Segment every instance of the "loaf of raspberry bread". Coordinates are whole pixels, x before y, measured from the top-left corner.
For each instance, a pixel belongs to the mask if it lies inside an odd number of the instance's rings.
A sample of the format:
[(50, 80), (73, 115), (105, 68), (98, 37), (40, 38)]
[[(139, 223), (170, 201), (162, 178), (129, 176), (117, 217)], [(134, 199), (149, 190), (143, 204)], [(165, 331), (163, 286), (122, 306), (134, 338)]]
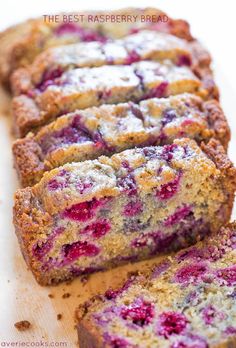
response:
[(78, 110), (73, 113), (63, 116), (43, 128), (35, 135), (31, 133), (25, 138), (16, 140), (13, 146), (14, 163), (22, 186), (31, 186), (40, 180), (44, 172), (62, 165), (66, 163), (82, 161), (89, 159), (94, 159), (101, 155), (107, 155), (137, 146), (141, 147), (149, 145), (162, 145), (170, 143), (176, 138), (187, 137), (195, 139), (199, 144), (201, 141), (208, 142), (211, 137), (218, 139), (227, 150), (230, 132), (226, 119), (218, 102), (214, 100), (203, 102), (201, 98), (190, 94), (184, 94), (160, 99), (154, 98), (143, 101), (138, 104), (131, 103), (112, 105), (104, 105), (83, 110)]
[(39, 283), (43, 285), (55, 283), (81, 275), (105, 269), (129, 262), (148, 258), (187, 246), (210, 232), (215, 231), (230, 218), (236, 183), (236, 172), (219, 142), (213, 139), (206, 145), (202, 143), (200, 148), (195, 141), (187, 138), (176, 140), (170, 145), (132, 149), (114, 155), (110, 158), (103, 156), (95, 160), (68, 164), (46, 173), (37, 185), (16, 191), (14, 210), (14, 222), (21, 249), (27, 263)]
[[(83, 16), (83, 21), (77, 22), (73, 16), (79, 14), (77, 13), (71, 13), (71, 19), (75, 21), (70, 23), (65, 19), (69, 19), (69, 12), (63, 20), (63, 13), (59, 17), (59, 22), (45, 21), (43, 17), (29, 20), (8, 29), (0, 34), (0, 45), (1, 49), (0, 62), (0, 79), (4, 82), (8, 82), (9, 77), (14, 69), (25, 66), (31, 63), (39, 53), (50, 47), (73, 43), (95, 41), (105, 42), (109, 39), (117, 39), (128, 35), (141, 29), (147, 28), (152, 30), (164, 32), (192, 41), (193, 39), (190, 33), (189, 26), (187, 22), (183, 20), (175, 20), (170, 18), (160, 10), (152, 8), (139, 9), (135, 8), (130, 8), (114, 11), (102, 11), (98, 12), (92, 11), (78, 13)], [(103, 23), (88, 21), (88, 15), (95, 17), (95, 15), (100, 16), (125, 16), (135, 16), (136, 20), (129, 21), (127, 20), (120, 23), (108, 21)]]
[(206, 75), (206, 68), (209, 67), (211, 59), (208, 53), (199, 44), (186, 42), (187, 41), (166, 33), (144, 30), (126, 37), (120, 40), (104, 42), (93, 42), (73, 44), (50, 48), (38, 56), (32, 64), (25, 68), (21, 68), (15, 71), (12, 76), (12, 90), (15, 95), (26, 94), (31, 90), (44, 88), (53, 82), (57, 78), (61, 76), (65, 71), (77, 68), (86, 67), (96, 67), (104, 65), (120, 65), (124, 64), (128, 65), (141, 60), (154, 60), (161, 61), (165, 59), (170, 59), (177, 65), (181, 66), (184, 65), (191, 66), (193, 70), (199, 72), (204, 67), (204, 75)]
[(170, 257), (160, 263), (149, 274), (133, 276), (120, 288), (115, 290), (109, 289), (103, 296), (96, 296), (79, 308), (76, 312), (79, 343), (79, 348), (216, 348), (236, 348), (236, 305), (235, 301), (236, 291), (236, 223), (221, 228), (217, 234), (192, 247), (179, 252), (176, 256)]
[(63, 114), (73, 111), (78, 108), (83, 109), (93, 106), (98, 106), (102, 104), (116, 104), (120, 102), (137, 101), (154, 97), (165, 97), (186, 92), (197, 94), (204, 98), (208, 98), (212, 90), (206, 89), (200, 80), (192, 72), (190, 68), (185, 66), (179, 67), (175, 65), (169, 60), (165, 60), (163, 63), (147, 61), (143, 61), (126, 66), (122, 65), (114, 66), (106, 66), (90, 68), (80, 68), (65, 72), (48, 85), (44, 85), (42, 88), (30, 91), (27, 95), (23, 95), (13, 98), (13, 111), (15, 131), (19, 136), (23, 136), (31, 129), (38, 127)]

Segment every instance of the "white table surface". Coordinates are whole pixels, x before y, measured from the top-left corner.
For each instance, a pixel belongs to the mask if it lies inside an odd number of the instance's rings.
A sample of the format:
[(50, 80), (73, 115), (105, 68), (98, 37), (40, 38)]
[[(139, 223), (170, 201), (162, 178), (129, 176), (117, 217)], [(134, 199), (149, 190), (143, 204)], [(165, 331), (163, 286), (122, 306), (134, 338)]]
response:
[[(76, 333), (74, 329), (73, 312), (77, 305), (99, 290), (104, 290), (107, 286), (119, 283), (125, 276), (128, 270), (136, 268), (141, 266), (130, 266), (117, 269), (111, 272), (91, 276), (86, 284), (82, 284), (78, 279), (70, 285), (63, 284), (57, 287), (49, 288), (43, 288), (37, 285), (31, 274), (26, 268), (15, 237), (12, 222), (12, 210), (13, 194), (18, 185), (15, 173), (12, 167), (10, 125), (10, 107), (9, 98), (0, 90), (0, 229), (0, 347), (10, 342), (27, 342), (34, 345), (41, 340), (54, 345), (65, 341), (64, 347), (76, 347)], [(214, 65), (216, 80), (221, 92), (221, 101), (231, 127), (232, 138), (228, 153), (236, 165), (236, 111), (235, 64), (236, 60), (235, 43), (235, 0), (220, 1), (202, 0), (194, 1), (186, 0), (132, 1), (128, 0), (104, 1), (97, 2), (89, 0), (84, 1), (72, 0), (42, 0), (38, 1), (16, 0), (0, 1), (0, 30), (25, 18), (63, 11), (94, 9), (107, 9), (125, 7), (134, 5), (139, 7), (150, 6), (159, 7), (173, 17), (185, 18), (191, 23), (192, 33), (202, 41), (210, 51), (214, 60)], [(14, 327), (14, 323), (21, 320), (29, 320), (32, 324), (32, 330), (19, 333)], [(70, 292), (72, 296), (67, 299), (62, 299), (62, 293)], [(62, 320), (57, 322), (56, 317), (61, 312), (63, 316)], [(49, 292), (55, 295), (53, 299), (48, 297)], [(236, 212), (234, 208), (233, 218), (236, 218)], [(144, 262), (146, 266), (154, 261)]]

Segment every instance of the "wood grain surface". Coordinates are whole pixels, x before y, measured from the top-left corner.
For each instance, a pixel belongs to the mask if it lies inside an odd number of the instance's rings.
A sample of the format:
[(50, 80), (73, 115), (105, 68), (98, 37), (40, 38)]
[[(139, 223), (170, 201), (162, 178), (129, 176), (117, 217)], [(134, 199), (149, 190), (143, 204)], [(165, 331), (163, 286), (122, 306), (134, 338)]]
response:
[[(139, 269), (146, 269), (159, 259), (118, 268), (108, 272), (95, 274), (86, 279), (78, 279), (69, 284), (62, 284), (56, 287), (42, 287), (37, 284), (32, 275), (27, 269), (19, 249), (12, 224), (12, 209), (14, 192), (18, 185), (12, 162), (11, 145), (13, 138), (11, 134), (10, 99), (2, 89), (0, 95), (0, 347), (16, 342), (24, 343), (31, 343), (30, 347), (42, 347), (46, 345), (56, 347), (77, 347), (77, 338), (74, 326), (74, 311), (76, 307), (91, 296), (99, 292), (103, 292), (107, 287), (117, 285), (125, 279), (127, 272)], [(232, 76), (235, 71), (235, 64), (229, 63), (233, 60), (226, 61), (226, 55), (222, 51), (222, 60), (218, 55), (214, 65), (216, 80), (221, 92), (221, 102), (230, 124), (232, 135), (229, 151), (230, 158), (236, 163), (236, 97), (235, 80)], [(20, 332), (14, 327), (14, 323), (23, 320), (28, 320), (32, 325), (28, 331)], [(231, 219), (236, 218), (236, 206)], [(57, 320), (58, 313), (62, 315), (61, 320)], [(204, 42), (208, 47), (207, 34)], [(229, 64), (231, 64), (232, 74), (229, 74), (230, 68)], [(63, 294), (70, 294), (63, 297)], [(211, 42), (209, 37), (209, 47)], [(164, 10), (169, 10), (163, 7)]]

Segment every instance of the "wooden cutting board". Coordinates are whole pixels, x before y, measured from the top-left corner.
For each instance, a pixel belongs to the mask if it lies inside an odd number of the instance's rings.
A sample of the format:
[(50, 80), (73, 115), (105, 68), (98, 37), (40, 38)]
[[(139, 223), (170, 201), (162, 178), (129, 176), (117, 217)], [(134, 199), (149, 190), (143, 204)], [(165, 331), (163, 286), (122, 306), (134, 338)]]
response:
[[(78, 279), (69, 284), (62, 284), (56, 287), (42, 287), (37, 284), (32, 275), (27, 269), (19, 249), (12, 224), (12, 209), (14, 192), (18, 185), (12, 162), (11, 145), (13, 139), (11, 135), (10, 101), (9, 97), (1, 89), (0, 94), (0, 216), (0, 300), (0, 347), (4, 342), (6, 347), (10, 342), (25, 342), (35, 344), (45, 343), (60, 347), (76, 347), (77, 338), (74, 319), (74, 311), (77, 306), (93, 295), (103, 291), (109, 287), (119, 285), (125, 278), (128, 272), (148, 268), (161, 258), (132, 265), (124, 266), (108, 272), (95, 274), (86, 279)], [(232, 132), (232, 138), (229, 151), (230, 158), (236, 163), (236, 105), (234, 101), (234, 92), (222, 76), (218, 73), (217, 82), (222, 92), (222, 104), (229, 121)], [(33, 326), (25, 332), (20, 332), (14, 327), (14, 323), (22, 320), (28, 320)], [(61, 320), (57, 320), (58, 313), (62, 315)], [(236, 208), (232, 216), (236, 219)]]

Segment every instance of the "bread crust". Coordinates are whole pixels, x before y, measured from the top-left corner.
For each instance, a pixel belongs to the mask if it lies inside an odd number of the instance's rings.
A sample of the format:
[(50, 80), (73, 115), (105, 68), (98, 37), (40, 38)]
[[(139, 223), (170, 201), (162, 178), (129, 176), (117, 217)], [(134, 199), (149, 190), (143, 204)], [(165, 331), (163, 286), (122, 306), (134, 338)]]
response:
[(211, 139), (208, 144), (202, 143), (201, 146), (202, 149), (207, 155), (216, 165), (223, 175), (222, 184), (225, 192), (227, 192), (228, 197), (227, 206), (224, 206), (223, 217), (225, 213), (226, 221), (230, 221), (232, 209), (233, 209), (235, 195), (236, 181), (236, 169), (226, 154), (223, 147), (220, 142), (215, 139)]
[(21, 137), (23, 133), (24, 134), (26, 135), (31, 129), (37, 127), (38, 123), (40, 122), (42, 118), (42, 114), (39, 109), (34, 100), (25, 95), (22, 95), (18, 97), (13, 99), (12, 104), (12, 110), (14, 117), (13, 127), (13, 131), (16, 136), (17, 137)]
[(214, 79), (214, 75), (211, 68), (211, 57), (209, 53), (205, 48), (204, 46), (200, 44), (197, 40), (194, 40), (194, 41), (190, 43), (191, 50), (193, 58), (192, 70), (200, 79), (202, 81), (203, 85), (208, 91), (210, 98), (214, 99), (219, 100), (219, 92), (218, 88), (215, 83)]
[(79, 347), (88, 348), (103, 348), (104, 346), (104, 341), (103, 343), (101, 337), (98, 333), (98, 330), (94, 329), (93, 325), (88, 321), (84, 320), (83, 319), (86, 314), (87, 311), (92, 304), (93, 303), (97, 301), (102, 301), (102, 296), (96, 295), (93, 297), (78, 308), (76, 309), (75, 314), (75, 319), (77, 323), (78, 323), (76, 327), (78, 335), (78, 341)]
[(43, 160), (42, 151), (38, 143), (34, 141), (32, 133), (26, 138), (17, 140), (13, 145), (12, 150), (14, 158), (14, 166), (17, 172), (22, 186), (31, 186), (35, 183), (38, 182), (43, 175), (43, 173), (49, 169), (45, 164)]
[(229, 140), (230, 142), (231, 134), (230, 129), (228, 124), (227, 119), (222, 108), (221, 109), (220, 103), (216, 100), (210, 100), (203, 103), (203, 110), (206, 112), (210, 128), (212, 129), (214, 133), (213, 137), (219, 141), (223, 146), (225, 150), (226, 151), (227, 151)]

